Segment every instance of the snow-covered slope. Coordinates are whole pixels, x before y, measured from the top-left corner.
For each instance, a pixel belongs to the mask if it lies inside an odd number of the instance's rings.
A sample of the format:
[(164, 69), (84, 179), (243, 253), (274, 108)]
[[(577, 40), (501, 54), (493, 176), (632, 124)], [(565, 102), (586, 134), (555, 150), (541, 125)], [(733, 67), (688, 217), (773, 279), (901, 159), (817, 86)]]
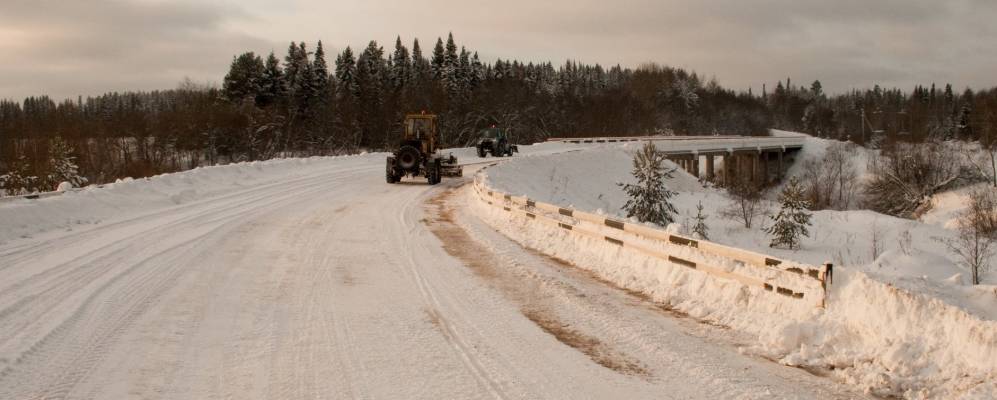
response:
[[(471, 178), (445, 180), (433, 187), (421, 179), (384, 184), (384, 154), (363, 156), (239, 164), (132, 181), (102, 189), (36, 201), (21, 201), (0, 205), (0, 232), (12, 227), (34, 234), (0, 243), (0, 399), (85, 398), (256, 399), (362, 398), (367, 399), (542, 399), (615, 398), (640, 399), (852, 399), (862, 394), (799, 370), (741, 354), (722, 337), (727, 331), (678, 318), (633, 295), (610, 287), (592, 276), (512, 243), (470, 214), (459, 201), (460, 186)], [(531, 154), (571, 150), (561, 145), (524, 146), (520, 160)], [(99, 219), (81, 225), (65, 218), (97, 214)], [(17, 224), (39, 224), (32, 230), (12, 225)]]
[[(926, 396), (956, 397), (962, 395), (984, 398), (996, 395), (997, 351), (997, 289), (993, 275), (982, 286), (966, 286), (965, 270), (952, 261), (937, 238), (954, 234), (943, 226), (889, 217), (867, 211), (823, 211), (815, 213), (811, 237), (803, 241), (803, 250), (789, 251), (768, 248), (769, 239), (757, 226), (748, 230), (739, 222), (720, 218), (717, 211), (728, 202), (722, 191), (703, 187), (695, 178), (679, 170), (667, 185), (680, 192), (674, 203), (682, 215), (671, 230), (682, 230), (695, 213), (695, 205), (702, 200), (708, 214), (711, 239), (718, 242), (812, 264), (834, 262), (837, 268), (827, 311), (809, 313), (785, 312), (786, 308), (759, 298), (740, 303), (736, 292), (699, 281), (692, 272), (644, 259), (625, 257), (603, 243), (565, 243), (554, 240), (556, 233), (523, 228), (525, 221), (509, 222), (507, 217), (492, 215), (492, 222), (509, 235), (532, 246), (568, 258), (621, 285), (645, 293), (695, 315), (758, 335), (758, 346), (753, 350), (789, 364), (822, 368), (842, 380), (890, 394), (916, 398)], [(608, 145), (583, 151), (540, 158), (525, 158), (487, 169), (488, 184), (503, 191), (541, 201), (619, 216), (626, 197), (616, 182), (629, 181), (632, 155), (640, 144)], [(819, 157), (828, 142), (810, 138), (800, 158)], [(650, 264), (665, 272), (647, 273)], [(878, 249), (874, 258), (873, 241)]]
[[(126, 179), (100, 187), (92, 186), (60, 195), (35, 200), (19, 198), (0, 200), (0, 244), (15, 239), (59, 231), (83, 230), (124, 219), (169, 212), (176, 207), (220, 196), (236, 197), (262, 187), (287, 184), (333, 168), (344, 170), (367, 168), (372, 165), (383, 165), (386, 153), (375, 153), (347, 156), (280, 159), (197, 168), (192, 170), (137, 179)], [(542, 155), (572, 150), (581, 146), (561, 143), (543, 143), (531, 146), (520, 146), (523, 155)], [(463, 165), (497, 160), (493, 158), (478, 158), (473, 148), (457, 148), (443, 151), (455, 155)]]

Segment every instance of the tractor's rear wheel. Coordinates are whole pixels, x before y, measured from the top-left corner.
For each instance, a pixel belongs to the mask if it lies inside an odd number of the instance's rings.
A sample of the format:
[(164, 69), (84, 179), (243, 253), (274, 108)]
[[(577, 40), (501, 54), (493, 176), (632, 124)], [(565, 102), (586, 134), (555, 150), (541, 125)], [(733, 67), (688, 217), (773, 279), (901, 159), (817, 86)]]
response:
[(420, 150), (410, 145), (404, 145), (396, 153), (395, 158), (399, 167), (403, 170), (412, 171), (421, 161)]
[(435, 185), (441, 182), (442, 178), (442, 168), (441, 164), (439, 160), (435, 160), (430, 166), (427, 172), (428, 180), (430, 185)]

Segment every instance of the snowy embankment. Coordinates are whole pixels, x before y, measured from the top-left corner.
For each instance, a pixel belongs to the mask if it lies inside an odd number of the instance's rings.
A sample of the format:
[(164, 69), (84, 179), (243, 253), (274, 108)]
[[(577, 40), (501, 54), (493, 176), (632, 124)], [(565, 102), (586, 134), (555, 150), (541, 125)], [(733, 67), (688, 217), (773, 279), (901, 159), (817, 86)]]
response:
[(383, 155), (366, 154), (352, 156), (300, 158), (238, 163), (219, 166), (203, 167), (183, 172), (159, 175), (140, 179), (126, 179), (99, 187), (93, 186), (51, 197), (34, 200), (26, 199), (17, 199), (0, 202), (0, 243), (23, 237), (63, 230), (89, 229), (96, 226), (168, 211), (173, 207), (223, 195), (238, 196), (241, 190), (266, 185), (277, 184), (300, 177), (305, 177), (328, 166), (334, 162), (360, 167), (371, 164), (374, 158), (383, 158)]
[[(525, 245), (591, 270), (602, 278), (704, 320), (729, 326), (758, 338), (746, 351), (817, 371), (882, 395), (898, 395), (909, 398), (995, 398), (997, 387), (997, 296), (992, 275), (980, 286), (965, 286), (966, 271), (954, 263), (936, 238), (953, 236), (944, 222), (925, 223), (890, 217), (867, 211), (823, 211), (815, 213), (811, 237), (803, 242), (803, 251), (770, 250), (767, 237), (758, 226), (746, 230), (740, 222), (720, 218), (717, 213), (728, 201), (720, 190), (705, 188), (693, 177), (679, 170), (669, 182), (670, 188), (680, 192), (674, 204), (681, 214), (670, 230), (684, 232), (691, 223), (697, 202), (704, 203), (712, 241), (810, 264), (834, 262), (836, 267), (826, 310), (807, 306), (797, 301), (634, 253), (600, 241), (576, 236), (525, 219), (513, 218), (501, 210), (471, 200), (477, 212), (498, 229)], [(616, 183), (629, 180), (632, 155), (638, 144), (615, 145), (547, 157), (524, 157), (486, 170), (487, 185), (504, 192), (554, 204), (621, 217), (626, 197)], [(828, 143), (811, 138), (798, 158), (820, 157)], [(859, 171), (864, 170), (866, 154), (857, 154)], [(879, 249), (875, 252), (870, 248), (874, 236)], [(765, 205), (773, 211), (778, 206), (770, 202)], [(764, 216), (755, 225), (767, 225)]]
[[(274, 185), (308, 177), (329, 168), (351, 170), (383, 166), (386, 152), (343, 156), (279, 159), (196, 168), (192, 170), (137, 179), (126, 179), (100, 187), (92, 186), (41, 199), (9, 198), (0, 200), (0, 243), (43, 234), (54, 234), (59, 231), (87, 229), (119, 221), (167, 212), (174, 207), (220, 196), (239, 196), (242, 191), (265, 185)], [(520, 147), (523, 154), (550, 154), (569, 150), (580, 146), (556, 143)], [(473, 147), (444, 150), (457, 157), (462, 165), (494, 160), (477, 158)]]

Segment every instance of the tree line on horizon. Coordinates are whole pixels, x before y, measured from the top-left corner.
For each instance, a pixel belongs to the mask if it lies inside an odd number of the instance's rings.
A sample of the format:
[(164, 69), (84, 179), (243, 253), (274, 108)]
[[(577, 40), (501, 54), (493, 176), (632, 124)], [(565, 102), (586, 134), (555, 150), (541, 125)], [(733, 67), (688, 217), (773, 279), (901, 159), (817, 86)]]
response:
[[(833, 96), (825, 95), (818, 80), (808, 88), (780, 82), (771, 93), (737, 92), (682, 69), (650, 64), (630, 68), (601, 66), (568, 61), (561, 65), (497, 59), (494, 63), (482, 62), (477, 53), (459, 46), (451, 36), (439, 39), (426, 55), (417, 39), (408, 48), (399, 37), (390, 51), (373, 40), (360, 51), (349, 47), (329, 58), (320, 41), (312, 51), (308, 44), (291, 42), (283, 58), (249, 52), (235, 56), (220, 88), (186, 81), (174, 90), (114, 93), (57, 102), (46, 96), (30, 97), (22, 101), (0, 100), (0, 184), (8, 193), (54, 189), (53, 165), (65, 165), (65, 156), (78, 166), (80, 177), (94, 184), (126, 177), (139, 177), (223, 163), (291, 156), (326, 155), (390, 149), (396, 142), (404, 114), (424, 111), (440, 115), (442, 143), (449, 148), (471, 145), (480, 129), (493, 125), (508, 128), (516, 142), (531, 143), (558, 136), (646, 135), (766, 135), (769, 128), (803, 131), (818, 136), (874, 144), (886, 140), (925, 140), (932, 138), (975, 140), (992, 133), (997, 109), (997, 90), (953, 94), (950, 85), (944, 91), (917, 87), (913, 93), (876, 88)], [(857, 136), (863, 126), (868, 135)]]

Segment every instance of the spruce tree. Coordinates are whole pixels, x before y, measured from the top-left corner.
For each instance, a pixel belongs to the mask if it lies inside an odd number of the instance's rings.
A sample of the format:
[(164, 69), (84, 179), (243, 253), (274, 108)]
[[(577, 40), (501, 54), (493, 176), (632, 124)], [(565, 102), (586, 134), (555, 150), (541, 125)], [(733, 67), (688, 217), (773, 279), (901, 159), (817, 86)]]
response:
[(252, 52), (247, 52), (233, 58), (230, 69), (223, 82), (223, 90), (226, 98), (231, 102), (238, 103), (247, 98), (255, 98), (261, 90), (260, 85), (262, 79), (264, 67), (261, 59)]
[(709, 229), (706, 224), (706, 220), (709, 216), (702, 213), (704, 208), (702, 202), (700, 201), (697, 206), (697, 214), (695, 217), (696, 223), (693, 228), (693, 232), (699, 239), (704, 240), (710, 240), (708, 235)]
[(312, 64), (312, 77), (313, 87), (317, 95), (319, 100), (324, 101), (329, 87), (329, 70), (328, 65), (325, 59), (325, 53), (323, 47), (322, 42), (318, 41)]
[(267, 58), (262, 75), (260, 85), (260, 92), (256, 99), (257, 106), (264, 107), (277, 103), (284, 98), (285, 90), (284, 74), (276, 57), (272, 51)]
[(359, 91), (356, 80), (356, 61), (349, 45), (336, 60), (336, 76), (340, 90), (339, 95), (341, 99), (347, 95), (354, 97), (359, 96)]
[(664, 178), (671, 178), (675, 169), (666, 170), (663, 164), (664, 155), (658, 152), (653, 142), (648, 141), (634, 157), (632, 173), (637, 182), (636, 184), (618, 183), (628, 195), (629, 199), (623, 208), (627, 213), (627, 217), (634, 217), (641, 222), (650, 222), (662, 226), (666, 226), (674, 221), (674, 216), (677, 212), (669, 200), (677, 193), (670, 190), (664, 185)]
[(810, 204), (797, 179), (792, 177), (780, 195), (781, 208), (777, 215), (771, 217), (773, 223), (765, 232), (774, 236), (769, 247), (785, 247), (791, 249), (799, 249), (801, 237), (810, 237), (807, 227), (811, 225), (810, 219), (812, 215), (806, 211)]
[(406, 85), (410, 79), (411, 73), (411, 62), (409, 58), (409, 53), (407, 48), (403, 45), (399, 36), (396, 40), (395, 49), (392, 58), (390, 77), (393, 89), (399, 93)]
[(289, 46), (284, 61), (284, 73), (285, 93), (291, 94), (294, 92), (294, 88), (297, 84), (298, 74), (298, 70), (301, 64), (297, 61), (299, 48), (296, 42), (292, 41)]
[(305, 43), (301, 42), (293, 60), (296, 66), (297, 75), (293, 82), (293, 87), (290, 93), (299, 112), (306, 112), (310, 110), (313, 103), (319, 92), (315, 85), (316, 81), (313, 66), (309, 59)]
[(431, 57), (430, 70), (432, 79), (437, 82), (443, 79), (445, 67), (445, 59), (443, 43), (442, 39), (438, 38)]
[(484, 80), (485, 74), (483, 65), (480, 60), (477, 52), (474, 52), (470, 62), (470, 68), (469, 85), (472, 90), (476, 89)]
[(412, 74), (410, 78), (414, 81), (418, 81), (424, 79), (430, 73), (430, 67), (428, 61), (424, 58), (418, 39), (414, 39), (411, 55), (411, 61), (412, 67), (411, 74)]

